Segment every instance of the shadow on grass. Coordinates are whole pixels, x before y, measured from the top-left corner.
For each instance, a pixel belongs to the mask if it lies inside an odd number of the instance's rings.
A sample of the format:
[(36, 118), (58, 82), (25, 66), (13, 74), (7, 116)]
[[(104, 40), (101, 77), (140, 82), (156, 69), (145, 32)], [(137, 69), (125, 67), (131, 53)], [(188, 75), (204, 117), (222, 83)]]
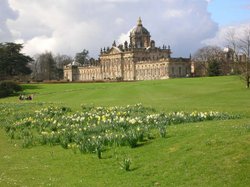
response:
[(140, 142), (134, 147), (132, 148), (137, 148), (142, 147), (148, 145), (152, 143), (151, 139), (152, 140), (151, 138), (150, 140), (146, 140), (142, 142)]
[(41, 87), (37, 85), (27, 84), (23, 85), (22, 86), (23, 90), (28, 90), (26, 89), (32, 90), (37, 89), (41, 89)]
[(101, 159), (105, 159), (103, 160), (108, 159), (114, 158), (113, 157), (112, 155), (105, 155), (104, 157), (103, 153)]
[(139, 167), (133, 167), (127, 171), (131, 172), (139, 169)]

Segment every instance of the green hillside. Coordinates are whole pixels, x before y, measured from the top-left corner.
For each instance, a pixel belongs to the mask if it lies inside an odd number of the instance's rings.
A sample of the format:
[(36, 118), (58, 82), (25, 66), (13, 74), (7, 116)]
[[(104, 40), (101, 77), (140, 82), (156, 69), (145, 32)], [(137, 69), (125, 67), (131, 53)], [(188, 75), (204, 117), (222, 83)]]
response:
[[(79, 109), (81, 104), (91, 104), (105, 106), (123, 105), (141, 103), (147, 106), (151, 106), (166, 111), (170, 111), (183, 110), (187, 111), (198, 110), (216, 110), (241, 112), (250, 114), (246, 108), (249, 107), (249, 90), (245, 89), (243, 82), (237, 77), (215, 77), (211, 78), (199, 78), (181, 79), (161, 80), (136, 82), (114, 83), (91, 83), (85, 84), (81, 83), (59, 84), (32, 84), (24, 85), (26, 94), (34, 94), (34, 102), (44, 102), (61, 103), (75, 109)], [(17, 97), (11, 97), (13, 98), (1, 99), (0, 102), (17, 102)]]
[[(244, 85), (238, 77), (231, 76), (225, 77), (177, 79), (135, 82), (107, 83), (91, 83), (45, 84), (28, 84), (23, 86), (27, 95), (33, 94), (35, 98), (31, 101), (18, 101), (18, 96), (0, 99), (1, 114), (0, 143), (0, 186), (248, 186), (250, 182), (249, 174), (250, 168), (250, 90), (245, 89)], [(4, 126), (16, 118), (22, 116), (48, 106), (62, 106), (69, 107), (74, 111), (80, 111), (82, 104), (89, 106), (122, 106), (133, 105), (141, 102), (144, 107), (152, 107), (159, 113), (181, 111), (189, 112), (196, 111), (200, 112), (215, 111), (241, 116), (237, 119), (218, 120), (171, 125), (167, 127), (167, 136), (163, 138), (156, 136), (134, 148), (127, 146), (108, 146), (102, 154), (102, 159), (98, 159), (96, 154), (86, 153), (87, 154), (75, 153), (69, 149), (64, 149), (60, 146), (40, 145), (22, 149), (22, 140), (12, 139), (6, 134)], [(120, 164), (123, 158), (131, 158), (131, 171), (120, 170)]]

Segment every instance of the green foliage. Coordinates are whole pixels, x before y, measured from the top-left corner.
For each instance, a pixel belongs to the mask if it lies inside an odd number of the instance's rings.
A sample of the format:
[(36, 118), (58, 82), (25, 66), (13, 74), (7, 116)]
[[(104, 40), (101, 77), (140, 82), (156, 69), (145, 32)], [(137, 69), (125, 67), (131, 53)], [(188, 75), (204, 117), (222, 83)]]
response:
[(22, 50), (23, 46), (22, 44), (8, 43), (0, 43), (0, 71), (1, 79), (12, 78), (14, 77), (12, 76), (27, 75), (31, 73), (31, 72), (30, 68), (27, 67), (28, 63), (34, 60), (32, 58), (21, 53), (21, 48)]
[(208, 75), (211, 76), (217, 76), (221, 75), (221, 72), (220, 67), (221, 69), (219, 61), (215, 60), (213, 60), (209, 63), (208, 68)]
[(18, 84), (16, 82), (10, 81), (1, 81), (0, 84), (0, 98), (2, 97), (6, 97), (16, 93), (22, 91), (22, 87)]
[(89, 54), (88, 50), (84, 49), (82, 52), (76, 53), (75, 58), (75, 60), (76, 62), (81, 64), (82, 65), (88, 65), (89, 63), (89, 55), (87, 54)]

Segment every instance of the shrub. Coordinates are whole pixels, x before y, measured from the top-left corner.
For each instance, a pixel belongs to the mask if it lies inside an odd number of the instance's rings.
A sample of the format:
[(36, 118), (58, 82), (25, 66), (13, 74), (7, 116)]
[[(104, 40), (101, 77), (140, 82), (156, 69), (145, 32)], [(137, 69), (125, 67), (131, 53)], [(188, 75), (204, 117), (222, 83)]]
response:
[(0, 83), (0, 98), (9, 96), (16, 93), (20, 91), (22, 91), (22, 87), (18, 84), (16, 82), (10, 81), (3, 81), (1, 82)]

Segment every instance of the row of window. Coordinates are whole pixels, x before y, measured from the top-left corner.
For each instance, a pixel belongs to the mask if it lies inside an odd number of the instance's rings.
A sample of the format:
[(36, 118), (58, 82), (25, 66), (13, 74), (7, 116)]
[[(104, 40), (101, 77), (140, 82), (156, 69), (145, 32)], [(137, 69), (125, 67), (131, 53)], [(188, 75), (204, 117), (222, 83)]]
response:
[(154, 75), (161, 76), (159, 75), (165, 74), (165, 72), (160, 70), (161, 69), (142, 69), (144, 70), (140, 69), (142, 70), (137, 70), (136, 73), (137, 76), (145, 76), (150, 75), (148, 76)]
[[(160, 67), (160, 64), (156, 64), (156, 66), (153, 65), (153, 67), (150, 65), (142, 65), (141, 68), (148, 68), (146, 69), (141, 69), (137, 68), (137, 72), (152, 71), (156, 71), (154, 72), (161, 70), (159, 69), (163, 69), (158, 67)], [(82, 74), (99, 74), (101, 73), (100, 70), (83, 70), (78, 73)], [(172, 74), (176, 74), (178, 72), (179, 75), (183, 74), (182, 73), (182, 67), (178, 67), (178, 69), (177, 69), (174, 67), (172, 67), (171, 70), (172, 70)], [(118, 68), (109, 68), (110, 71), (110, 69), (114, 71), (114, 70), (118, 70), (116, 71), (120, 72)], [(125, 66), (126, 69), (131, 69), (129, 68), (133, 66), (131, 66), (127, 65), (129, 66)], [(103, 67), (104, 71), (107, 70), (109, 69), (107, 68)]]
[(83, 70), (78, 73), (83, 74), (89, 74), (98, 73), (99, 75), (100, 71), (99, 69), (97, 70), (86, 70), (88, 71), (84, 70)]

